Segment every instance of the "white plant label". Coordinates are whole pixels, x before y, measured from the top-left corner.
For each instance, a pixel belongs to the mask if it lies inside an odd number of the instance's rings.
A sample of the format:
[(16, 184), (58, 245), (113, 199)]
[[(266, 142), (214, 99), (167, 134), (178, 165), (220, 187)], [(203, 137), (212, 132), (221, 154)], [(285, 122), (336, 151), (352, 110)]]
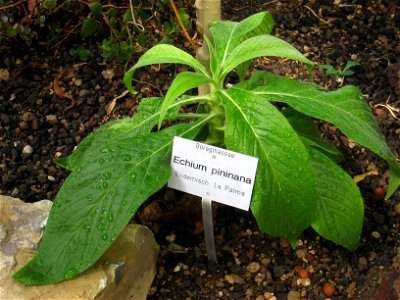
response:
[(244, 210), (248, 210), (250, 204), (258, 162), (258, 158), (253, 157), (221, 148), (178, 137), (175, 137), (174, 140), (171, 161), (172, 173), (168, 183), (169, 187), (179, 190)]

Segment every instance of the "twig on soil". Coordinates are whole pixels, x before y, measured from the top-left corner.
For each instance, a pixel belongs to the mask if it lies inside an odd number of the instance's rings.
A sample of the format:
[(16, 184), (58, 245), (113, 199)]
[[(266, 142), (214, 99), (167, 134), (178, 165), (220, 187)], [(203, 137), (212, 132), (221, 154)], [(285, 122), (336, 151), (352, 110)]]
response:
[(329, 25), (336, 19), (334, 18), (332, 18), (328, 20), (326, 20), (319, 16), (314, 10), (309, 7), (310, 6), (305, 5), (304, 7), (308, 9), (318, 20), (324, 24)]
[(192, 46), (195, 46), (195, 44), (191, 37), (189, 35), (181, 19), (178, 11), (175, 5), (174, 0), (170, 0), (170, 3), (172, 7), (177, 19), (180, 26), (183, 31), (184, 35), (189, 42)]
[(144, 26), (139, 22), (136, 21), (136, 17), (135, 17), (133, 4), (132, 0), (129, 0), (130, 8), (131, 18), (132, 16), (132, 21), (128, 23), (132, 23), (136, 28), (142, 32), (146, 31), (145, 30)]
[(66, 99), (70, 100), (70, 105), (64, 109), (64, 113), (65, 112), (71, 109), (75, 106), (75, 99), (70, 95), (64, 92), (60, 87), (58, 83), (58, 82), (68, 69), (64, 69), (66, 70), (61, 71), (61, 73), (54, 78), (53, 83), (53, 88), (54, 92), (58, 98), (62, 99)]
[(372, 108), (382, 107), (388, 110), (388, 111), (396, 120), (400, 120), (400, 117), (395, 115), (397, 114), (396, 113), (400, 115), (400, 109), (398, 108), (396, 108), (388, 104), (388, 102), (390, 98), (390, 95), (389, 97), (384, 104), (380, 103), (376, 104), (372, 105), (374, 104), (369, 103)]
[(102, 118), (101, 125), (102, 125), (107, 122), (108, 122), (112, 115), (114, 109), (116, 105), (116, 101), (121, 98), (125, 97), (129, 92), (128, 90), (124, 91), (124, 92), (117, 96), (107, 105), (106, 110), (106, 114), (103, 119)]
[(22, 1), (8, 5), (0, 7), (0, 10), (3, 10), (14, 7), (14, 6), (18, 6), (20, 4), (24, 3), (25, 1), (26, 0), (22, 0)]
[(371, 176), (375, 176), (379, 175), (379, 174), (378, 170), (372, 170), (355, 176), (353, 178), (354, 183), (358, 183), (366, 178), (366, 177)]

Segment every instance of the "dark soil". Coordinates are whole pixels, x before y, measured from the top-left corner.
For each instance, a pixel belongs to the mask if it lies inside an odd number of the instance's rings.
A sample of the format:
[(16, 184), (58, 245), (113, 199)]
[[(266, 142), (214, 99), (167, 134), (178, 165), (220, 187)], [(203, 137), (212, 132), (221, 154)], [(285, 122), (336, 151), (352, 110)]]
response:
[[(320, 122), (321, 134), (337, 146), (347, 156), (343, 166), (353, 177), (376, 169), (378, 175), (368, 176), (359, 183), (365, 204), (365, 220), (360, 247), (353, 253), (319, 237), (309, 229), (299, 238), (297, 250), (291, 249), (285, 240), (270, 237), (260, 232), (250, 213), (223, 206), (216, 208), (215, 225), (218, 265), (208, 265), (203, 237), (199, 199), (169, 190), (163, 190), (147, 202), (134, 219), (151, 227), (161, 248), (158, 264), (158, 273), (149, 294), (149, 299), (325, 299), (322, 287), (327, 282), (335, 286), (334, 299), (397, 299), (390, 295), (394, 280), (400, 271), (400, 191), (385, 202), (382, 192), (387, 189), (388, 168), (386, 163), (368, 150), (352, 142), (331, 124)], [(84, 63), (72, 58), (68, 52), (72, 42), (87, 42), (66, 39), (57, 49), (48, 50), (36, 45), (29, 47), (14, 42), (0, 45), (0, 70), (9, 74), (9, 78), (3, 74), (0, 80), (0, 173), (1, 179), (0, 194), (18, 197), (28, 202), (54, 198), (68, 172), (56, 166), (53, 161), (56, 157), (67, 156), (82, 139), (100, 125), (112, 119), (133, 115), (137, 104), (141, 98), (165, 93), (172, 78), (180, 70), (178, 66), (163, 66), (159, 68), (145, 68), (136, 73), (138, 95), (123, 94), (125, 90), (122, 80), (124, 70), (134, 63), (125, 64), (115, 61), (105, 61), (99, 54), (98, 45), (85, 44), (92, 50), (92, 59)], [(400, 90), (399, 86), (400, 52), (400, 4), (396, 1), (383, 0), (291, 1), (223, 1), (224, 19), (239, 20), (258, 11), (269, 10), (276, 21), (275, 34), (289, 42), (318, 64), (330, 64), (341, 69), (349, 59), (360, 63), (353, 76), (338, 78), (324, 75), (323, 70), (315, 69), (315, 81), (329, 89), (335, 89), (344, 84), (354, 84), (360, 88), (373, 111), (389, 146), (398, 158), (400, 153)], [(266, 69), (295, 78), (305, 78), (304, 68), (297, 63), (273, 59), (258, 59), (253, 69)], [(62, 73), (59, 84), (76, 102), (72, 109), (65, 110), (71, 104), (69, 99), (59, 99), (52, 90), (54, 79)], [(174, 38), (174, 44), (195, 53), (178, 33)], [(159, 32), (153, 27), (147, 29), (153, 40), (160, 40)], [(377, 290), (383, 278), (384, 284)]]

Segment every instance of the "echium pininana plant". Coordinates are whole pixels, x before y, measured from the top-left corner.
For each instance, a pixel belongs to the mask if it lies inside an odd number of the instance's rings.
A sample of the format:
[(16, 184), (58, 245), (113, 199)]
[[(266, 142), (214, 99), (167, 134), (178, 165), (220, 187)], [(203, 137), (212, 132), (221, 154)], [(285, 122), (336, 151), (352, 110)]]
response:
[[(274, 22), (269, 14), (263, 11), (240, 22), (218, 21), (211, 26), (212, 41), (206, 40), (210, 54), (210, 63), (206, 67), (187, 53), (173, 46), (160, 44), (147, 51), (125, 75), (124, 81), (131, 92), (135, 93), (131, 83), (136, 69), (153, 64), (174, 63), (187, 65), (193, 69), (177, 75), (164, 98), (146, 98), (141, 100), (136, 114), (132, 117), (112, 121), (100, 127), (81, 142), (75, 151), (67, 158), (59, 159), (57, 163), (71, 171), (55, 199), (43, 238), (34, 258), (12, 277), (24, 284), (48, 284), (72, 278), (90, 267), (111, 245), (146, 199), (165, 185), (170, 177), (170, 155), (174, 136), (201, 141), (259, 158), (251, 205), (251, 209), (262, 231), (272, 236), (288, 238), (292, 245), (303, 231), (310, 226), (321, 236), (351, 250), (356, 249), (360, 238), (364, 215), (362, 197), (352, 178), (337, 165), (343, 156), (335, 147), (322, 140), (311, 119), (320, 119), (333, 124), (351, 139), (373, 151), (387, 161), (391, 171), (386, 198), (390, 197), (400, 185), (400, 166), (387, 145), (373, 116), (360, 91), (355, 86), (345, 86), (335, 91), (327, 91), (318, 85), (281, 77), (265, 71), (256, 72), (247, 80), (243, 77), (252, 59), (263, 56), (275, 56), (298, 61), (312, 69), (313, 63), (285, 41), (270, 35)], [(242, 82), (227, 88), (225, 84), (227, 75), (236, 69)], [(207, 95), (189, 96), (183, 94), (201, 85), (208, 85), (210, 91)], [(197, 105), (196, 113), (180, 113), (180, 107), (189, 105)], [(287, 109), (277, 109), (276, 103), (284, 104)]]

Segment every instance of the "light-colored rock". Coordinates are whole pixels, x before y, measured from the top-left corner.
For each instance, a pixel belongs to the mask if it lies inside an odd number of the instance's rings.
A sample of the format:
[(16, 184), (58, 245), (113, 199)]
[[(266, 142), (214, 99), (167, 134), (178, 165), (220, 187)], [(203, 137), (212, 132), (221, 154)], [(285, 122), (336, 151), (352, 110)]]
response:
[(10, 74), (8, 70), (6, 69), (0, 68), (0, 82), (3, 81), (8, 81), (10, 78)]
[(26, 286), (20, 284), (12, 279), (11, 275), (25, 265), (33, 256), (43, 232), (51, 206), (52, 202), (44, 200), (31, 204), (25, 203), (18, 199), (0, 195), (0, 299), (28, 299), (127, 299), (146, 299), (147, 294), (156, 273), (156, 261), (159, 249), (150, 230), (146, 227), (139, 225), (129, 225), (94, 266), (77, 277), (71, 280), (52, 285)]
[(33, 150), (33, 147), (29, 145), (28, 145), (24, 146), (24, 147), (22, 151), (23, 154), (32, 154)]
[(54, 125), (58, 123), (58, 119), (56, 115), (52, 114), (47, 115), (45, 117), (47, 122), (48, 122), (52, 125)]
[(300, 300), (301, 298), (301, 293), (298, 291), (289, 291), (288, 295), (287, 296), (287, 300)]

